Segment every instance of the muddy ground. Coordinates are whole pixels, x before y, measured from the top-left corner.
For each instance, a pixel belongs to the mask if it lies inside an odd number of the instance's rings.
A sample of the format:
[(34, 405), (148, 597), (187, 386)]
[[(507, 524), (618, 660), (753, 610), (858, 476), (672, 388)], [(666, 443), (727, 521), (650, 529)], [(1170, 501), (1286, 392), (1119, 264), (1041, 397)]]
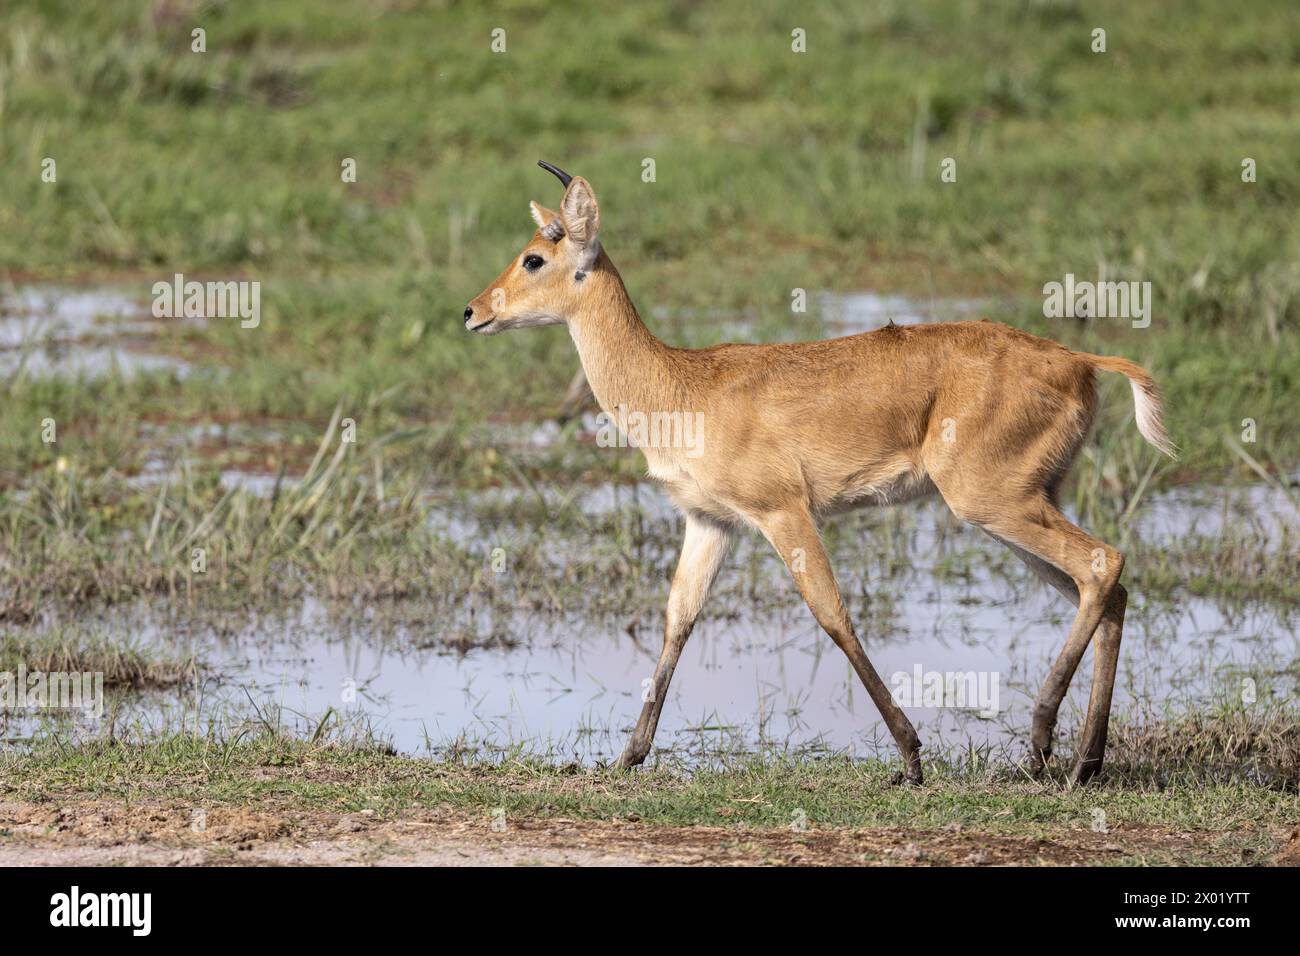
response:
[[(199, 822), (190, 807), (162, 802), (133, 803), (95, 799), (62, 804), (0, 803), (0, 866), (63, 865), (431, 865), (454, 866), (543, 865), (595, 866), (692, 865), (1138, 865), (1217, 856), (1216, 843), (1230, 843), (1231, 834), (1126, 825), (1103, 832), (1065, 829), (1043, 837), (1010, 836), (950, 827), (931, 831), (896, 828), (778, 829), (663, 826), (636, 822), (528, 818), (495, 823), (488, 817), (433, 811), (407, 811), (383, 819), (367, 811), (343, 814), (273, 809), (215, 808)], [(1265, 858), (1219, 859), (1215, 862), (1290, 865), (1300, 864), (1300, 831), (1276, 834), (1276, 852)]]

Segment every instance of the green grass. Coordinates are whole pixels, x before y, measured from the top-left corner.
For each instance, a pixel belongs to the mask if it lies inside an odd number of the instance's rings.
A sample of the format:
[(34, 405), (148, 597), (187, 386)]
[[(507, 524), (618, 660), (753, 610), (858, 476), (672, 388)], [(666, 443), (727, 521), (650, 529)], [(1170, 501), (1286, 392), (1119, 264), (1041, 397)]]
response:
[[(1207, 319), (1247, 306), (1248, 292), (1222, 283), (1286, 261), (1288, 207), (1300, 182), (1288, 112), (1297, 69), (1295, 11), (1264, 1), (1230, 13), (1210, 1), (1183, 5), (1174, 31), (1166, 11), (1113, 3), (887, 3), (853, 11), (825, 2), (792, 14), (779, 3), (694, 5), (665, 2), (612, 11), (599, 4), (508, 3), (494, 10), (453, 3), (371, 5), (335, 0), (290, 13), (219, 3), (166, 4), (91, 5), (64, 1), (7, 5), (5, 158), (33, 175), (8, 178), (4, 262), (45, 273), (81, 273), (86, 267), (303, 270), (403, 264), (478, 286), (478, 254), (515, 251), (526, 195), (549, 188), (520, 146), (569, 162), (605, 189), (624, 260), (685, 258), (696, 242), (722, 246), (721, 279), (758, 236), (773, 235), (831, 275), (883, 244), (890, 254), (993, 268), (1059, 270), (1063, 263), (1132, 265), (1189, 279), (1206, 267), (1205, 289), (1179, 295)], [(47, 153), (61, 160), (59, 188), (48, 190), (35, 173)], [(959, 189), (938, 186), (937, 159), (959, 157)], [(358, 158), (361, 179), (350, 189), (337, 175), (343, 156)], [(1256, 158), (1261, 180), (1248, 189), (1239, 181), (1239, 160)], [(1109, 52), (1091, 54), (1088, 34), (1098, 24), (1109, 29)], [(646, 154), (658, 160), (659, 181), (648, 188), (638, 175)], [(790, 52), (792, 26), (808, 30), (809, 53)], [(207, 29), (207, 54), (189, 52), (193, 26)], [(1229, 235), (1223, 216), (1255, 222), (1248, 233)], [(507, 53), (490, 52), (489, 32), (507, 30)], [(460, 213), (461, 247), (447, 227)]]
[(1060, 767), (1041, 781), (1030, 781), (1019, 767), (961, 754), (927, 758), (927, 783), (921, 788), (889, 786), (893, 765), (875, 760), (726, 758), (696, 771), (661, 765), (634, 772), (579, 768), (516, 751), (490, 761), (476, 758), (438, 762), (401, 757), (362, 746), (342, 746), (326, 738), (310, 741), (250, 730), (231, 737), (166, 736), (142, 743), (94, 741), (75, 746), (47, 738), (25, 753), (0, 754), (0, 792), (21, 799), (165, 799), (221, 806), (287, 806), (344, 813), (367, 809), (386, 815), (435, 806), (483, 815), (500, 806), (512, 816), (636, 819), (648, 824), (787, 827), (800, 809), (818, 826), (937, 828), (955, 824), (996, 833), (1039, 835), (1053, 828), (1087, 828), (1100, 808), (1110, 826), (1136, 825), (1191, 830), (1240, 831), (1243, 841), (1267, 840), (1269, 831), (1295, 824), (1300, 748), (1295, 715), (1282, 709), (1249, 714), (1231, 712), (1130, 724), (1117, 720), (1105, 776), (1088, 788), (1066, 788)]

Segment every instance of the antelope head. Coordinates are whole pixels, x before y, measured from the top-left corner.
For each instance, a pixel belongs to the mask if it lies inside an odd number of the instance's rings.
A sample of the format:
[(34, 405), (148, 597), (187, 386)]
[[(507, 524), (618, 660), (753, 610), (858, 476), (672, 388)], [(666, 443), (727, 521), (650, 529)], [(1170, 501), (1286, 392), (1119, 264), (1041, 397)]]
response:
[(464, 313), (465, 328), (470, 331), (488, 335), (509, 329), (564, 323), (580, 308), (585, 294), (593, 284), (590, 278), (600, 259), (598, 202), (590, 186), (582, 177), (572, 177), (545, 161), (538, 164), (557, 176), (566, 188), (558, 213), (531, 201), (531, 216), (539, 227), (529, 242), (492, 284), (470, 302)]

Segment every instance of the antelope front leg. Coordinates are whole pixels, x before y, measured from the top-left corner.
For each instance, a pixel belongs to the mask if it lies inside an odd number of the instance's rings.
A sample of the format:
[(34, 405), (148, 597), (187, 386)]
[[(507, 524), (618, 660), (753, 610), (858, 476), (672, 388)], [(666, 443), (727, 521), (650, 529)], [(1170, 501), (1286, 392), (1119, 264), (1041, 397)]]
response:
[(912, 724), (895, 700), (867, 657), (845, 608), (831, 567), (812, 517), (804, 508), (799, 508), (769, 515), (759, 524), (764, 534), (776, 549), (791, 572), (802, 596), (821, 626), (846, 655), (885, 721), (899, 749), (905, 769), (901, 779), (914, 784), (922, 783), (919, 738)]
[(649, 753), (672, 675), (709, 590), (727, 553), (732, 535), (727, 527), (687, 515), (683, 546), (671, 587), (667, 608), (664, 643), (650, 689), (650, 695), (617, 766), (626, 768), (640, 764)]

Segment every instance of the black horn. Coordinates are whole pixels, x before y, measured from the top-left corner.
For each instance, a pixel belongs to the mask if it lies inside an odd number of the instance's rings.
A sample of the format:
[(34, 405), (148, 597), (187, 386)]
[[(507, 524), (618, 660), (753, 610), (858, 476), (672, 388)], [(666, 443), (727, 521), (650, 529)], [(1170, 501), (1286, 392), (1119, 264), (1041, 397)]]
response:
[(538, 161), (539, 166), (555, 175), (562, 183), (566, 188), (570, 183), (573, 177), (551, 164), (544, 161)]

